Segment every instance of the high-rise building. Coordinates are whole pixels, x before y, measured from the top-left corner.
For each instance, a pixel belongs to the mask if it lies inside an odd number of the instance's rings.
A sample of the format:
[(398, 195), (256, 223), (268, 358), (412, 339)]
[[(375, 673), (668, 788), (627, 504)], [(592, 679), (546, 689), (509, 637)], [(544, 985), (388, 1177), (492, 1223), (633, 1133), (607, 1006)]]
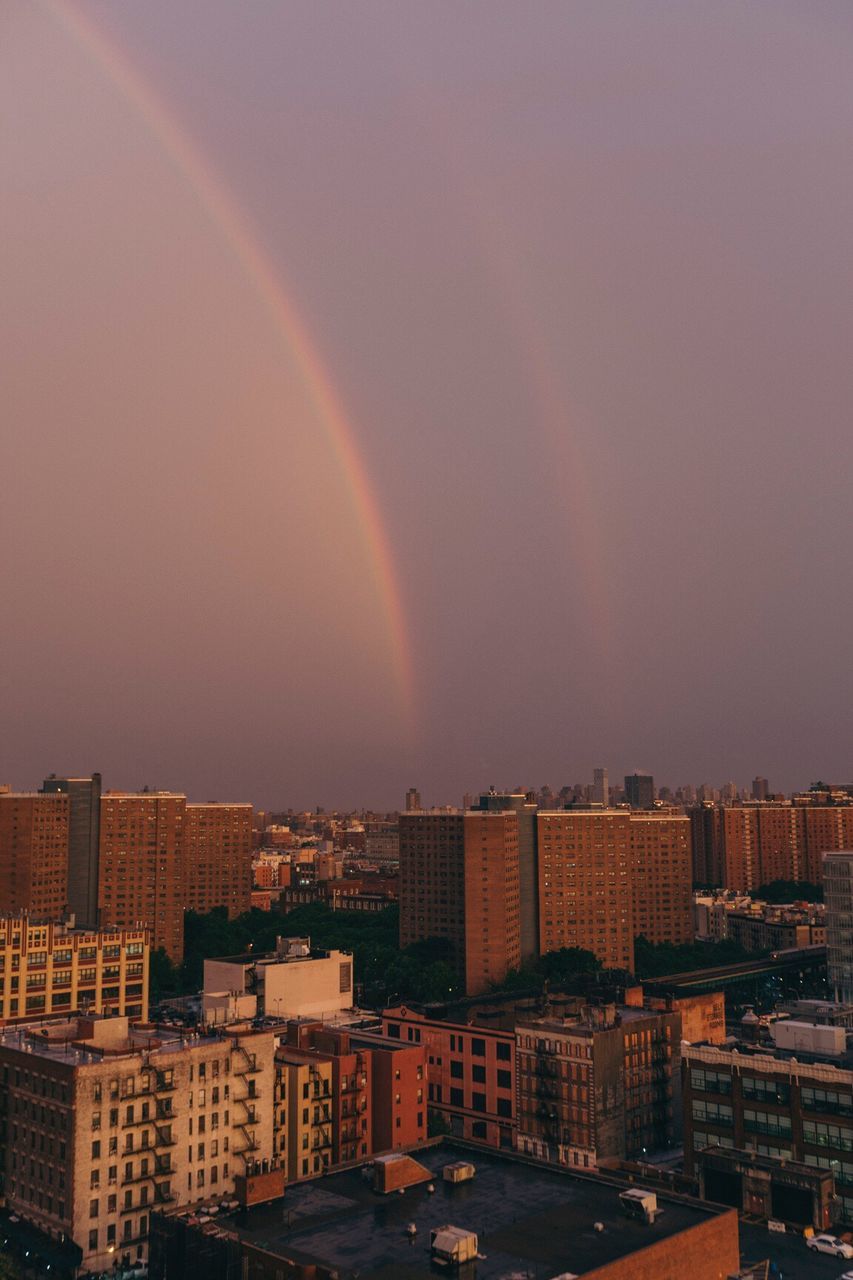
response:
[(69, 797), (64, 794), (16, 793), (0, 792), (0, 914), (27, 912), (44, 919), (61, 919), (67, 905), (69, 822)]
[(594, 802), (605, 807), (609, 807), (609, 785), (608, 772), (606, 768), (595, 768), (593, 776), (593, 787), (592, 798)]
[(823, 873), (821, 860), (824, 853), (853, 847), (853, 804), (794, 804), (786, 800), (722, 806), (706, 804), (691, 811), (695, 879), (698, 883), (743, 891), (754, 889), (777, 880), (806, 881), (819, 884)]
[(421, 793), (418, 789), (412, 787), (407, 790), (405, 800), (405, 806), (406, 812), (416, 812), (422, 809)]
[(652, 775), (636, 772), (625, 776), (624, 780), (627, 803), (634, 809), (649, 809), (653, 807), (655, 798), (654, 783)]
[(0, 917), (0, 1020), (34, 1019), (52, 1015), (67, 1015), (72, 1011), (128, 1017), (132, 1020), (147, 1021), (148, 1013), (150, 938), (147, 928), (89, 930), (72, 928), (66, 923), (42, 921), (27, 915)]
[(184, 828), (185, 884), (185, 907), (202, 914), (220, 906), (226, 906), (230, 919), (249, 911), (252, 886), (252, 804), (218, 803), (198, 804), (187, 802)]
[(50, 776), (43, 781), (42, 792), (47, 794), (62, 793), (69, 796), (68, 868), (67, 875), (67, 905), (78, 926), (92, 929), (98, 926), (98, 882), (101, 775), (97, 772), (89, 777), (77, 778)]
[(853, 1002), (853, 850), (826, 852), (823, 857), (823, 881), (825, 898), (828, 982), (836, 1000), (849, 1004)]
[(642, 935), (651, 943), (690, 943), (693, 939), (692, 902), (692, 861), (690, 819), (684, 814), (650, 811), (632, 811), (629, 823), (633, 901), (633, 931), (635, 937)]
[(509, 969), (519, 968), (521, 957), (519, 902), (518, 816), (513, 810), (402, 814), (400, 818), (400, 939), (402, 947), (427, 938), (444, 938), (450, 945), (451, 959), (469, 994), (477, 994), (502, 981)]
[(101, 799), (99, 877), (99, 910), (101, 923), (129, 927), (143, 922), (151, 928), (153, 949), (163, 948), (174, 962), (180, 961), (183, 954), (183, 915), (186, 890), (184, 832), (186, 820), (186, 796), (166, 792), (119, 793), (107, 791)]
[(768, 800), (769, 790), (769, 784), (767, 778), (757, 776), (752, 780), (751, 790), (752, 798), (757, 801), (762, 802)]
[(538, 884), (536, 804), (530, 801), (526, 792), (500, 793), (493, 789), (481, 795), (473, 808), (480, 811), (492, 811), (511, 810), (516, 813), (518, 822), (519, 905), (521, 952), (522, 964), (533, 962), (539, 955)]
[(567, 947), (579, 947), (593, 952), (606, 967), (633, 969), (633, 916), (630, 835), (630, 816), (627, 810), (577, 809), (538, 813), (538, 854), (540, 953)]
[(853, 805), (807, 805), (801, 807), (805, 829), (804, 846), (801, 861), (801, 878), (819, 885), (823, 873), (822, 860), (824, 852), (853, 850)]

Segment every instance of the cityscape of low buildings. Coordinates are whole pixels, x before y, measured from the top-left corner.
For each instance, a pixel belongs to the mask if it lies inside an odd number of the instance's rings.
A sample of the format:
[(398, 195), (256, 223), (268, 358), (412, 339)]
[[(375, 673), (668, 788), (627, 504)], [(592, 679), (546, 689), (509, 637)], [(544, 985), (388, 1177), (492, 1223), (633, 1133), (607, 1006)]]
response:
[[(488, 790), (460, 810), (412, 805), (400, 815), (257, 814), (250, 805), (192, 804), (179, 792), (106, 792), (99, 778), (48, 778), (41, 793), (0, 792), (0, 861), (9, 868), (7, 899), (50, 903), (55, 916), (36, 914), (27, 902), (0, 919), (0, 1168), (5, 1209), (55, 1251), (76, 1250), (73, 1269), (128, 1271), (149, 1258), (154, 1272), (171, 1249), (190, 1247), (196, 1222), (261, 1211), (306, 1183), (363, 1168), (372, 1195), (422, 1185), (434, 1142), (458, 1142), (487, 1162), (509, 1154), (533, 1167), (606, 1178), (643, 1168), (661, 1191), (652, 1156), (675, 1168), (683, 1192), (825, 1230), (853, 1220), (853, 1179), (844, 1127), (853, 1080), (853, 853), (832, 848), (820, 860), (826, 902), (763, 902), (737, 886), (693, 892), (697, 840), (723, 833), (753, 881), (770, 866), (770, 841), (780, 850), (789, 831), (844, 832), (844, 802), (744, 800), (739, 792), (690, 812), (645, 775), (628, 776), (624, 798), (599, 769), (591, 787), (562, 794)], [(176, 1000), (171, 1022), (151, 1013), (149, 960), (159, 945), (173, 961), (183, 953), (183, 914), (218, 909), (232, 921), (261, 893), (270, 912), (320, 904), (336, 912), (381, 912), (399, 903), (401, 945), (441, 939), (464, 994), (444, 1004), (358, 1008), (353, 954), (281, 931), (271, 951), (205, 957), (201, 995)], [(722, 990), (690, 987), (688, 974), (642, 985), (632, 978), (637, 937), (649, 945), (735, 941), (748, 953), (829, 956), (826, 999), (806, 1000), (804, 988), (729, 1026)], [(592, 954), (604, 972), (578, 973), (578, 988), (523, 990), (540, 957), (571, 947)], [(89, 916), (95, 887), (97, 924), (80, 926), (67, 907), (73, 898)], [(833, 810), (832, 819), (815, 825), (790, 814)], [(233, 1266), (242, 1246), (238, 1232), (225, 1251)]]

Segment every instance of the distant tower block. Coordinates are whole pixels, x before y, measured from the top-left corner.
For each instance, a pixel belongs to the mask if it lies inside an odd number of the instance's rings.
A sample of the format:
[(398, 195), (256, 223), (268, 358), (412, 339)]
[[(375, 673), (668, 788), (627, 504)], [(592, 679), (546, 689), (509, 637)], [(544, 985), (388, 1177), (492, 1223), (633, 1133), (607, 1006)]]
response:
[(630, 775), (626, 775), (624, 779), (626, 798), (631, 808), (640, 809), (651, 809), (654, 805), (654, 781), (651, 775), (636, 772)]
[(417, 788), (412, 787), (407, 790), (405, 800), (405, 807), (407, 812), (416, 812), (422, 810), (421, 794)]
[(609, 803), (609, 785), (608, 772), (606, 768), (595, 768), (593, 778), (593, 794), (592, 798), (594, 802), (607, 807)]

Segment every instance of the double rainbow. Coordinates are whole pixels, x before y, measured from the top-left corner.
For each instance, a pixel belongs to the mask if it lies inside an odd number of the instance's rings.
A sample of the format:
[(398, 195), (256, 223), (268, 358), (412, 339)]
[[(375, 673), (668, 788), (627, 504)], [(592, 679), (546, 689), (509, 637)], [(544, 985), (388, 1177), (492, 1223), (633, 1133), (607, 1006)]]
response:
[(135, 111), (194, 193), (202, 209), (234, 254), (255, 294), (267, 312), (282, 343), (293, 358), (345, 480), (385, 622), (391, 667), (400, 715), (407, 734), (413, 731), (416, 699), (411, 646), (389, 539), (380, 509), (357, 444), (355, 433), (327, 370), (293, 302), (282, 287), (276, 267), (262, 247), (248, 219), (210, 162), (116, 43), (68, 0), (44, 0), (46, 8)]

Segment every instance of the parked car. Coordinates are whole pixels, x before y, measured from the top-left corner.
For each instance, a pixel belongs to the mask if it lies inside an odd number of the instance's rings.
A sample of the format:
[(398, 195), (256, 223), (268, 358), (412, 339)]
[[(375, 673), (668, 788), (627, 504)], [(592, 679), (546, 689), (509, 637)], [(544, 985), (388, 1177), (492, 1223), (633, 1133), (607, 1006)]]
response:
[(828, 1254), (844, 1259), (853, 1259), (853, 1245), (848, 1244), (839, 1237), (825, 1233), (809, 1237), (806, 1242), (809, 1249), (813, 1251)]

